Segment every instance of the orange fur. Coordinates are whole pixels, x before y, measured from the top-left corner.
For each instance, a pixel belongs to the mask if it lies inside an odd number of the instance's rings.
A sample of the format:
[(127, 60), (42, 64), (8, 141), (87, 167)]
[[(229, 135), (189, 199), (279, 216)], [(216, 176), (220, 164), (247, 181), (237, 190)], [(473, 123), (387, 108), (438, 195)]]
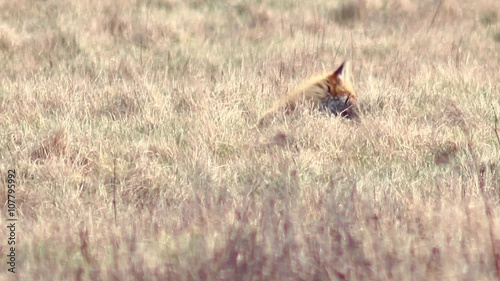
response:
[[(357, 107), (357, 99), (352, 85), (349, 81), (346, 71), (344, 70), (346, 62), (343, 62), (336, 71), (312, 78), (302, 84), (292, 92), (278, 100), (269, 110), (265, 112), (259, 120), (259, 126), (262, 126), (268, 118), (281, 111), (288, 113), (293, 111), (301, 100), (303, 100), (318, 108), (328, 100), (339, 99), (344, 99), (346, 106), (341, 107), (346, 111), (351, 111)], [(341, 112), (333, 112), (336, 114)]]

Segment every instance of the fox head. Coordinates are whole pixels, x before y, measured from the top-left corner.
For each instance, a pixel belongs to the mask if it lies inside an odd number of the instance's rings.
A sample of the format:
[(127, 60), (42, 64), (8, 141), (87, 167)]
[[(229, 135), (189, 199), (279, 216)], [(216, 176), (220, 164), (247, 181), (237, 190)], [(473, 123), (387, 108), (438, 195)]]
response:
[(345, 100), (346, 105), (355, 105), (357, 102), (357, 97), (352, 85), (350, 81), (349, 73), (346, 60), (335, 70), (335, 71), (327, 76), (328, 91), (332, 98), (337, 98)]

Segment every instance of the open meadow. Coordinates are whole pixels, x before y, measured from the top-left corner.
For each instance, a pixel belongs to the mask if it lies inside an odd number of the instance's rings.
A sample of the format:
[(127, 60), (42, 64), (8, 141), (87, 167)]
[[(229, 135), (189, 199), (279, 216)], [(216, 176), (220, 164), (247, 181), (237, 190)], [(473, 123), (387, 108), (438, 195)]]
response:
[[(0, 148), (1, 202), (0, 280), (445, 280), (497, 280), (500, 276), (500, 43), (500, 0), (384, 0), (304, 1), (282, 0), (152, 0), (146, 1), (0, 0)], [(360, 105), (360, 119), (351, 120), (332, 116), (305, 107), (262, 128), (256, 127), (259, 116), (307, 77), (335, 69), (346, 58), (350, 63), (350, 72)], [(15, 205), (15, 230), (7, 228), (9, 215)], [(15, 170), (15, 184), (8, 188), (9, 170)], [(10, 253), (15, 252), (15, 265), (8, 264)], [(16, 247), (7, 243), (14, 232)]]

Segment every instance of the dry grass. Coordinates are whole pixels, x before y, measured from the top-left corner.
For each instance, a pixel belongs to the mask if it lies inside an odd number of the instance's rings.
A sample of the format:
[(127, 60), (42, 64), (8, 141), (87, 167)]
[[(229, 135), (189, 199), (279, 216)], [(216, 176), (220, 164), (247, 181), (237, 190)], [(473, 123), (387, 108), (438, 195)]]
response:
[[(2, 269), (0, 279), (35, 280), (495, 280), (500, 269), (500, 143), (495, 119), (500, 113), (500, 42), (499, 2), (495, 0), (473, 1), (325, 1), (264, 0), (260, 1), (175, 0), (131, 1), (4, 1), (0, 1), (0, 150), (2, 179), (10, 168), (18, 171), (17, 201), (19, 214), (17, 272), (14, 278)], [(363, 112), (358, 123), (304, 110), (259, 131), (255, 125), (257, 118), (270, 104), (306, 77), (334, 68), (344, 58), (352, 60), (352, 73)], [(0, 249), (4, 254), (8, 244), (1, 242)]]

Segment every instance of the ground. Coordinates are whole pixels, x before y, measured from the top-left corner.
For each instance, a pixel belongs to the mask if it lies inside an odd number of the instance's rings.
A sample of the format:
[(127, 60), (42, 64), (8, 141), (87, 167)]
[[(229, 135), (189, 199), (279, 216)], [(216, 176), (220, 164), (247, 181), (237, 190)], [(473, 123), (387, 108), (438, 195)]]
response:
[[(496, 0), (467, 1), (355, 0), (336, 1), (244, 0), (58, 1), (1, 0), (0, 5), (0, 171), (4, 188), (0, 195), (2, 202), (1, 280), (493, 280), (500, 275), (500, 88), (500, 2)], [(304, 108), (263, 128), (256, 127), (258, 118), (272, 103), (308, 77), (335, 69), (345, 58), (351, 62), (351, 74), (361, 107), (359, 120), (347, 120)], [(8, 271), (9, 239), (13, 232), (15, 239), (15, 274)], [(14, 231), (7, 228), (11, 210), (17, 219)], [(7, 182), (15, 170), (15, 181)]]

